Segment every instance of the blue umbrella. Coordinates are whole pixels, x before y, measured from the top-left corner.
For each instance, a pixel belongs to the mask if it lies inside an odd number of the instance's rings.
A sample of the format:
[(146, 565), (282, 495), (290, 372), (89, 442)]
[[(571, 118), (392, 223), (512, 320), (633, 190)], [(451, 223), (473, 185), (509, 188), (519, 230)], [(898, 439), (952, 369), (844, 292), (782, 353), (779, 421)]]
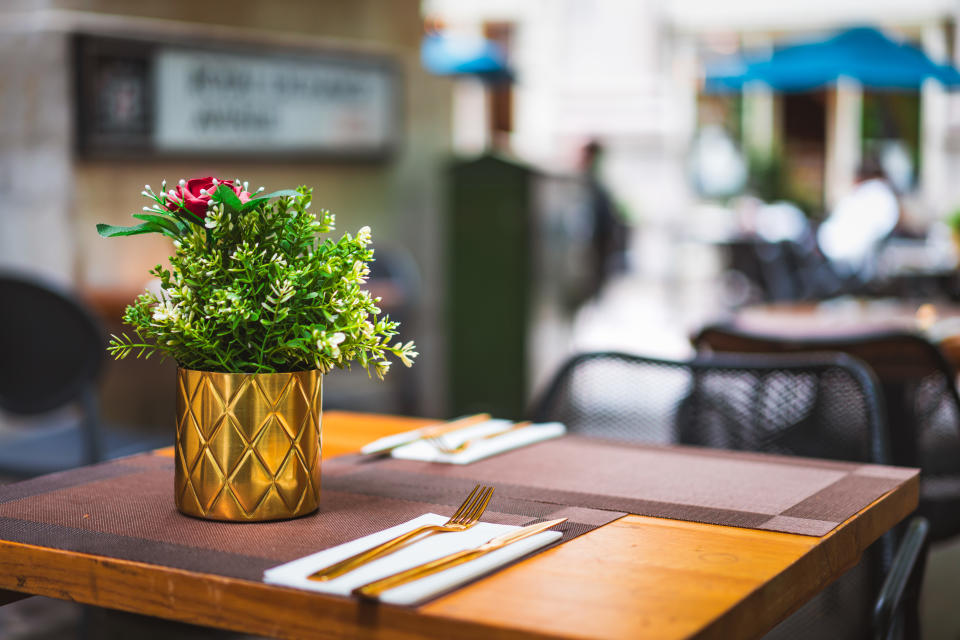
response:
[(752, 55), (741, 59), (722, 61), (708, 67), (705, 89), (710, 92), (739, 91), (750, 81), (760, 81), (779, 91), (787, 92), (812, 90), (833, 84), (841, 77), (851, 78), (866, 87), (884, 89), (916, 89), (928, 78), (934, 78), (949, 87), (960, 85), (960, 74), (954, 66), (935, 63), (918, 48), (912, 45), (895, 41), (876, 29), (863, 27), (848, 30), (822, 41), (802, 43), (777, 49), (769, 56)]
[(475, 75), (488, 80), (500, 81), (512, 79), (512, 74), (506, 62), (506, 57), (501, 47), (495, 42), (484, 39), (468, 39), (438, 34), (429, 34), (423, 38), (421, 45), (421, 62), (428, 71), (437, 75)]

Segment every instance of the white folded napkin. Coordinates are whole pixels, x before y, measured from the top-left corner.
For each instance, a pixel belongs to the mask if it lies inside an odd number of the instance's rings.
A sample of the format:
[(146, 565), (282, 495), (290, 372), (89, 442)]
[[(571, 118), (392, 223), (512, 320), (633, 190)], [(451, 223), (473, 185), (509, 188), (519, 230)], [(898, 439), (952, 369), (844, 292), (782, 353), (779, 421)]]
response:
[[(451, 454), (442, 453), (426, 441), (420, 440), (394, 449), (391, 454), (393, 458), (455, 464), (468, 464), (500, 453), (545, 440), (562, 436), (566, 430), (563, 424), (555, 422), (525, 426), (490, 438), (475, 441), (462, 452)], [(472, 440), (510, 428), (514, 423), (508, 420), (494, 419), (445, 434), (439, 438), (451, 449), (468, 440)]]
[(365, 455), (375, 453), (384, 453), (395, 447), (399, 446), (426, 435), (431, 430), (445, 425), (443, 423), (429, 425), (416, 429), (383, 437), (373, 441), (365, 445), (360, 449), (360, 453)]
[[(331, 594), (348, 596), (353, 589), (379, 579), (458, 551), (473, 548), (519, 527), (481, 522), (466, 531), (434, 534), (334, 579), (324, 582), (311, 581), (306, 577), (314, 572), (420, 526), (445, 523), (449, 517), (428, 513), (407, 522), (326, 550), (301, 558), (264, 571), (264, 582)], [(413, 605), (478, 577), (559, 539), (563, 534), (558, 531), (546, 531), (524, 539), (465, 563), (384, 592), (379, 599), (392, 604)]]

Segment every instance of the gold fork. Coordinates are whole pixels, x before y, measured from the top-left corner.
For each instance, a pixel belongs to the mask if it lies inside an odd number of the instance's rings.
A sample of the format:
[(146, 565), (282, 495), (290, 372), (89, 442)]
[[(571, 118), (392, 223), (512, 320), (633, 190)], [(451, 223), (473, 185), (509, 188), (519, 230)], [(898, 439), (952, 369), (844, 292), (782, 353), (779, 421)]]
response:
[(441, 525), (425, 525), (403, 534), (384, 543), (343, 560), (309, 575), (308, 579), (318, 581), (327, 581), (342, 575), (373, 560), (396, 550), (414, 538), (423, 534), (431, 535), (434, 533), (463, 531), (472, 527), (478, 522), (490, 501), (494, 488), (478, 484), (447, 522)]
[(507, 428), (479, 437), (469, 439), (453, 447), (447, 446), (442, 434), (436, 436), (425, 438), (425, 440), (438, 451), (445, 454), (454, 454), (462, 452), (477, 442), (498, 437), (512, 431), (530, 426), (531, 422), (527, 421), (514, 424)]

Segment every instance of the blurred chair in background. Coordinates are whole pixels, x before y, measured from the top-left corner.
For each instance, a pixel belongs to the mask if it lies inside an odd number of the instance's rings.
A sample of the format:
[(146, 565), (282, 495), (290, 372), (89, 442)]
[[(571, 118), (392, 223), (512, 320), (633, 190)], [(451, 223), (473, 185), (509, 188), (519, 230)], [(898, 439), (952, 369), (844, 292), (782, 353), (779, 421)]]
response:
[[(534, 421), (562, 421), (571, 433), (645, 443), (676, 443), (884, 464), (888, 462), (886, 432), (877, 381), (864, 363), (843, 354), (797, 355), (783, 357), (724, 355), (700, 357), (690, 362), (669, 361), (616, 353), (590, 353), (574, 357), (563, 367), (529, 414)], [(922, 532), (912, 532), (892, 562), (894, 540), (889, 535), (869, 547), (860, 563), (773, 630), (768, 638), (868, 638), (894, 624), (907, 627), (905, 637), (916, 637), (917, 630), (918, 574), (922, 574), (925, 555), (912, 553)], [(889, 585), (885, 587), (884, 616), (873, 618), (885, 574)], [(887, 571), (892, 565), (900, 569), (896, 574)]]
[(682, 363), (616, 353), (590, 353), (577, 356), (568, 361), (532, 409), (531, 418), (538, 421), (561, 420), (571, 433), (636, 442), (668, 444), (679, 443), (719, 448), (881, 463), (888, 462), (879, 390), (871, 373), (858, 360), (839, 354), (782, 357), (714, 355)]
[[(370, 294), (381, 299), (380, 306), (385, 314), (389, 314), (392, 320), (398, 321), (406, 331), (415, 331), (412, 327), (416, 320), (414, 316), (419, 304), (421, 292), (421, 279), (419, 269), (413, 256), (408, 249), (396, 246), (377, 247), (368, 283)], [(406, 415), (416, 415), (418, 393), (415, 375), (406, 374), (389, 381), (394, 387), (394, 394), (396, 405), (394, 412)]]
[(729, 255), (729, 268), (742, 274), (756, 287), (761, 299), (768, 302), (819, 299), (856, 291), (859, 287), (852, 287), (838, 275), (819, 252), (812, 235), (800, 238), (771, 241), (759, 237), (745, 238), (724, 242)]
[(168, 443), (173, 438), (146, 440), (131, 431), (106, 430), (100, 423), (97, 396), (97, 386), (105, 355), (105, 342), (99, 324), (86, 308), (66, 292), (24, 274), (0, 272), (0, 379), (0, 409), (17, 424), (0, 429), (0, 475), (8, 477), (29, 477), (112, 458)]
[(749, 332), (731, 325), (717, 324), (703, 329), (693, 340), (697, 351), (780, 354), (793, 354), (813, 352), (842, 352), (860, 359), (874, 372), (880, 383), (888, 428), (891, 464), (920, 467), (922, 471), (919, 513), (930, 520), (930, 538), (935, 541), (960, 534), (960, 401), (955, 384), (956, 373), (935, 344), (920, 335), (908, 332), (889, 332), (842, 336), (781, 336)]

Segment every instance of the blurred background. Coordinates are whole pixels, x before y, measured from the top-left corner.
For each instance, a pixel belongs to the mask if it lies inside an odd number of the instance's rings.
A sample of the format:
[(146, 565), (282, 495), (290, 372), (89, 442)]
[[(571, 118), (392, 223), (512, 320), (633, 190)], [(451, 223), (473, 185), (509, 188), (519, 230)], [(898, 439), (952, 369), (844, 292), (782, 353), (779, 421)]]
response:
[[(170, 254), (169, 240), (153, 234), (119, 241), (99, 238), (95, 223), (126, 224), (142, 206), (142, 185), (209, 175), (242, 179), (271, 190), (303, 184), (314, 186), (314, 201), (337, 214), (338, 234), (371, 225), (378, 259), (370, 286), (421, 353), (413, 369), (395, 368), (382, 384), (360, 371), (336, 372), (325, 379), (324, 408), (445, 417), (483, 410), (519, 418), (565, 359), (577, 351), (610, 349), (663, 357), (690, 356), (690, 336), (705, 324), (779, 304), (835, 313), (839, 318), (904, 316), (949, 347), (960, 317), (956, 238), (960, 237), (960, 87), (957, 2), (953, 0), (818, 0), (767, 2), (760, 0), (483, 0), (229, 1), (7, 0), (0, 11), (0, 270), (42, 283), (80, 302), (104, 336), (124, 330), (119, 320), (125, 305), (150, 284), (148, 270)], [(94, 388), (100, 421), (123, 434), (130, 448), (172, 439), (175, 362), (103, 360)], [(931, 637), (960, 638), (960, 622), (950, 623), (948, 596), (925, 598)], [(0, 412), (1, 430), (17, 432), (25, 416)]]

